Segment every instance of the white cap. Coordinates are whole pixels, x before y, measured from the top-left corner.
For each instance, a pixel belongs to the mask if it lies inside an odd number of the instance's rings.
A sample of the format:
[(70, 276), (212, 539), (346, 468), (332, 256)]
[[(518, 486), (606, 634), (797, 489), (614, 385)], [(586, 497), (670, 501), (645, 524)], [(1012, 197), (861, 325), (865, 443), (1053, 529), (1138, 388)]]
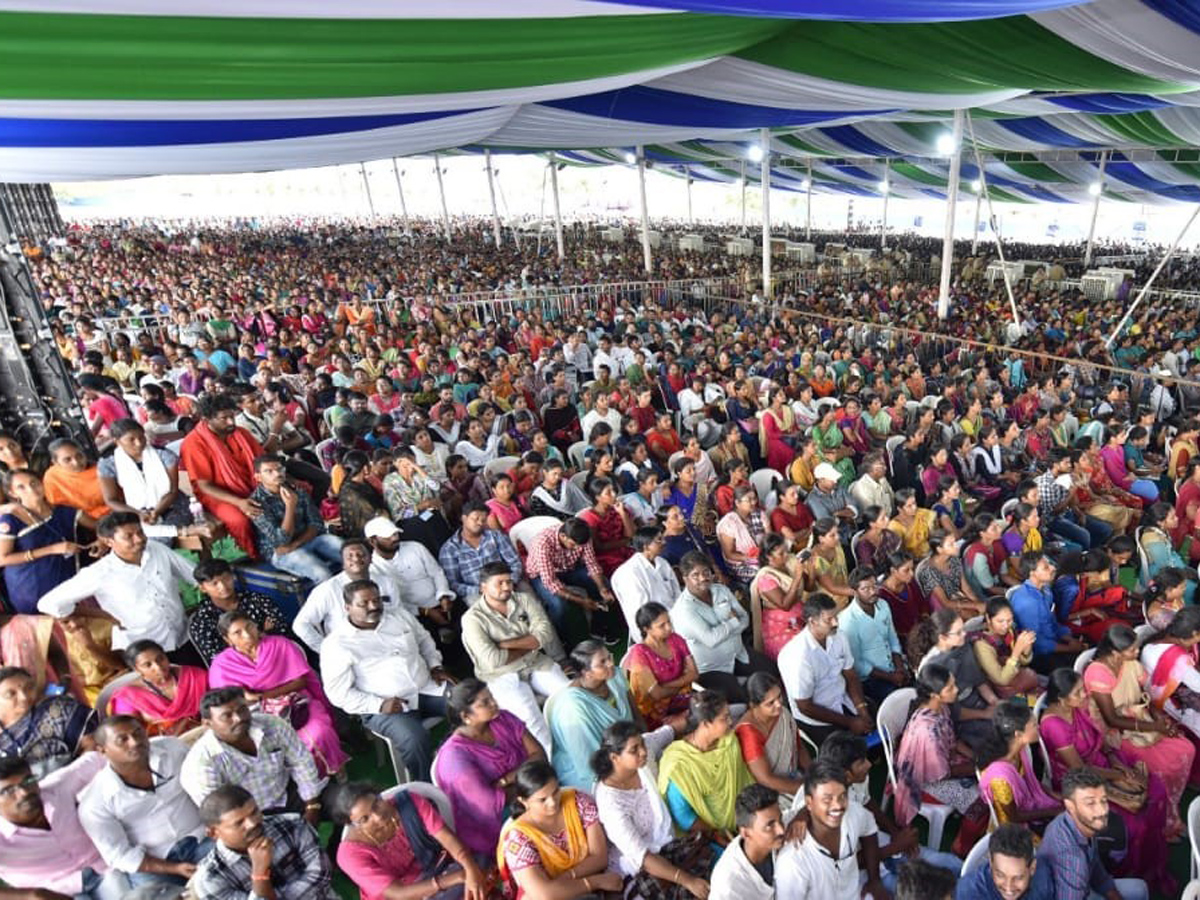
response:
[(826, 480), (837, 482), (841, 479), (841, 473), (831, 464), (827, 462), (823, 462), (818, 464), (814, 471), (814, 478), (819, 481)]
[(363, 531), (364, 537), (369, 538), (388, 538), (399, 534), (400, 530), (393, 521), (383, 516), (377, 516), (368, 521), (365, 525)]

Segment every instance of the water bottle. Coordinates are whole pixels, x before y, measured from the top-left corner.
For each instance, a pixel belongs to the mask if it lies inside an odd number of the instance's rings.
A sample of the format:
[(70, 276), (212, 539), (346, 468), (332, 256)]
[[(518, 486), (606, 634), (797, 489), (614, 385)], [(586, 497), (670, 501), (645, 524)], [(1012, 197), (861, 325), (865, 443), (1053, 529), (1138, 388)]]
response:
[(193, 524), (202, 525), (206, 522), (203, 508), (199, 500), (193, 497), (189, 503), (189, 511)]

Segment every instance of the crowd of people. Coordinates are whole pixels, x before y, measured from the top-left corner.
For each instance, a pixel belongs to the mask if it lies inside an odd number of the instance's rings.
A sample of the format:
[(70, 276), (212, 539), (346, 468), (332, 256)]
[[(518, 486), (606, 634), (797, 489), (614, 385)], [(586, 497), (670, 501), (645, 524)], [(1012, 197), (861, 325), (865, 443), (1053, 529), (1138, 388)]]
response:
[[(571, 228), (567, 261), (491, 243), (486, 223), (471, 223), (449, 245), (423, 229), (96, 227), (27, 254), (60, 350), (75, 374), (92, 439), (33, 444), (0, 432), (0, 566), (7, 609), (0, 644), (0, 898), (333, 898), (335, 870), (373, 898), (753, 898), (1087, 900), (1176, 895), (1169, 847), (1187, 840), (1185, 791), (1200, 784), (1200, 608), (1192, 605), (1200, 550), (1200, 424), (1187, 380), (1200, 360), (1200, 340), (1185, 309), (1148, 309), (1107, 353), (1102, 342), (1122, 307), (1031, 289), (1011, 331), (997, 287), (966, 278), (947, 320), (936, 319), (934, 287), (887, 274), (829, 280), (811, 294), (762, 303), (744, 263), (686, 252), (659, 259), (665, 276), (741, 278), (746, 298), (600, 295), (599, 308), (516, 304), (499, 320), (445, 297), (463, 291), (636, 279), (641, 257), (609, 253), (594, 231)], [(303, 604), (246, 588), (246, 565), (303, 584)], [(376, 743), (395, 770), (356, 782)], [(934, 252), (918, 239), (897, 238), (908, 255)], [(953, 346), (933, 332), (982, 339)]]

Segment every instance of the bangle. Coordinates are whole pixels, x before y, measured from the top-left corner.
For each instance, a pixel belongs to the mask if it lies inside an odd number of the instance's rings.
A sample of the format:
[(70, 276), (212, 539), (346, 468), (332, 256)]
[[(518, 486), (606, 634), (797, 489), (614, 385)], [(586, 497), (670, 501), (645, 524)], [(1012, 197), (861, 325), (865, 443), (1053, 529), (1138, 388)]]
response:
[(866, 702), (860, 702), (856, 703), (856, 708), (859, 709), (863, 709), (867, 708), (867, 706)]
[(672, 880), (679, 884), (680, 869), (677, 867), (674, 872)]
[(438, 876), (435, 874), (432, 879), (433, 881), (434, 887), (437, 892), (441, 892), (442, 889), (438, 880)]
[(252, 875), (252, 881), (270, 881), (272, 876), (269, 872), (268, 874), (262, 875)]
[(591, 888), (590, 883), (587, 877), (582, 879), (586, 890), (591, 892)]
[(577, 877), (575, 871), (576, 870), (572, 867), (569, 872), (569, 874), (572, 879), (576, 879)]
[(34, 559), (33, 550), (27, 550), (25, 553), (25, 557), (27, 562), (31, 562), (35, 560)]
[(313, 799), (305, 803), (305, 809), (319, 809), (321, 806), (321, 801)]

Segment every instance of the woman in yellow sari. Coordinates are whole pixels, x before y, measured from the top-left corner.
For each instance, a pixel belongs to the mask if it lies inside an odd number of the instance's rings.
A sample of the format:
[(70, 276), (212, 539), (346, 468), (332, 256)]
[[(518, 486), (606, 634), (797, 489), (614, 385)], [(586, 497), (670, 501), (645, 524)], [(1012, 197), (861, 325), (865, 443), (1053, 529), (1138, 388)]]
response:
[(812, 437), (805, 436), (798, 439), (796, 443), (796, 456), (788, 471), (791, 481), (801, 487), (806, 493), (812, 490), (815, 483), (814, 470), (819, 461), (816, 444)]
[(621, 875), (608, 871), (608, 842), (594, 801), (588, 794), (571, 789), (561, 790), (554, 768), (544, 760), (530, 760), (520, 766), (514, 776), (516, 806), (521, 811), (502, 828), (497, 851), (497, 861), (501, 877), (514, 886), (517, 899), (542, 900), (565, 897), (578, 897), (599, 892), (619, 892), (624, 884)]
[(1177, 481), (1186, 475), (1188, 460), (1200, 455), (1200, 428), (1195, 421), (1189, 421), (1182, 424), (1179, 431), (1171, 441), (1171, 448), (1169, 456), (1167, 473), (1172, 481)]
[(927, 555), (929, 536), (936, 520), (932, 510), (920, 508), (914, 490), (910, 488), (903, 488), (895, 492), (896, 513), (887, 527), (900, 538), (904, 548), (914, 559), (922, 559)]
[(702, 833), (723, 846), (727, 844), (735, 827), (735, 804), (738, 793), (754, 780), (743, 759), (727, 701), (720, 692), (707, 690), (693, 695), (689, 710), (689, 733), (668, 746), (659, 763), (658, 789), (665, 799), (673, 820), (680, 830)]

